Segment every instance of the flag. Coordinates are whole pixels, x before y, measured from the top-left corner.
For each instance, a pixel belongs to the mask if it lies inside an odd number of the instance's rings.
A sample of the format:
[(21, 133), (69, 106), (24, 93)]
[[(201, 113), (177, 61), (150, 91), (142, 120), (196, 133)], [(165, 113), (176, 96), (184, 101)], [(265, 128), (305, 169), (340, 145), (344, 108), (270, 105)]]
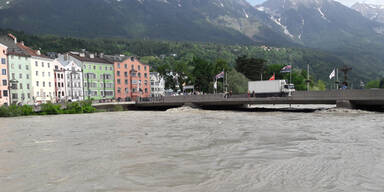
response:
[(216, 75), (216, 79), (224, 78), (224, 71), (222, 71), (222, 72)]
[(275, 80), (275, 72), (273, 75), (269, 80)]
[(292, 66), (291, 65), (287, 65), (283, 67), (280, 71), (282, 73), (287, 73), (291, 72)]
[(329, 79), (331, 79), (335, 77), (335, 69), (334, 69), (329, 76)]

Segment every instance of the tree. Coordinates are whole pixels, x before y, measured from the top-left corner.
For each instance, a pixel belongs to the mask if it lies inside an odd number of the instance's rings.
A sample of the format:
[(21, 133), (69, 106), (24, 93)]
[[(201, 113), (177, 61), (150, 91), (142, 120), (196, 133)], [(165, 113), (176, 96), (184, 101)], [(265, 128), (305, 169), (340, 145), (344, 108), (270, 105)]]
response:
[(237, 71), (243, 74), (249, 79), (253, 81), (262, 79), (261, 78), (262, 73), (263, 75), (265, 64), (266, 64), (266, 60), (257, 58), (248, 58), (245, 56), (241, 56), (236, 59), (236, 67), (235, 67)]
[(192, 73), (193, 78), (194, 76), (194, 81), (195, 89), (201, 91), (208, 93), (206, 92), (211, 92), (210, 89), (211, 86), (210, 85), (213, 80), (213, 65), (205, 60), (198, 58), (194, 58), (194, 59), (191, 63), (194, 67), (194, 69)]

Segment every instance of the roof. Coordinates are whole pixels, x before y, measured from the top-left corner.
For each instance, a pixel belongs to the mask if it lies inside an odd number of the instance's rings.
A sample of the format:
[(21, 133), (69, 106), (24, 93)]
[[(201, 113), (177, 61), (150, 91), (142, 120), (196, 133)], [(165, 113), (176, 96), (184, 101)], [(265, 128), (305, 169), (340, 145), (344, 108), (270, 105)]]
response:
[(25, 45), (23, 44), (25, 43), (17, 43), (17, 45), (18, 47), (26, 52), (31, 56), (39, 57), (48, 59), (52, 59), (51, 58), (47, 56), (42, 54), (38, 54), (38, 51), (34, 50), (31, 48)]
[(129, 59), (130, 61), (132, 57), (141, 64), (143, 65), (150, 66), (146, 64), (144, 64), (137, 59), (137, 58), (133, 56), (117, 55), (105, 55), (104, 57), (108, 60), (112, 62), (122, 62), (127, 60)]
[(98, 63), (109, 64), (113, 64), (113, 62), (108, 60), (108, 59), (97, 57), (95, 56), (94, 58), (90, 58), (89, 55), (84, 55), (86, 56), (82, 57), (79, 55), (71, 53), (69, 53), (69, 55), (83, 62), (89, 62)]
[(27, 57), (31, 56), (25, 51), (19, 47), (15, 43), (14, 39), (11, 38), (13, 37), (2, 35), (4, 36), (0, 36), (0, 43), (8, 47), (7, 52), (8, 55), (14, 55), (26, 57)]

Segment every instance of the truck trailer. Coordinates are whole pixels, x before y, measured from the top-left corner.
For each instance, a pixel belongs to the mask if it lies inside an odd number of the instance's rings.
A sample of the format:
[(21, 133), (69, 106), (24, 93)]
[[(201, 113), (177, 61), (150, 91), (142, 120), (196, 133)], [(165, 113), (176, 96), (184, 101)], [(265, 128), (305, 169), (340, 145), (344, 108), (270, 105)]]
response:
[(248, 89), (250, 96), (257, 97), (281, 97), (290, 96), (293, 91), (294, 93), (295, 89), (293, 84), (289, 84), (284, 80), (267, 80), (265, 81), (249, 81), (248, 84)]

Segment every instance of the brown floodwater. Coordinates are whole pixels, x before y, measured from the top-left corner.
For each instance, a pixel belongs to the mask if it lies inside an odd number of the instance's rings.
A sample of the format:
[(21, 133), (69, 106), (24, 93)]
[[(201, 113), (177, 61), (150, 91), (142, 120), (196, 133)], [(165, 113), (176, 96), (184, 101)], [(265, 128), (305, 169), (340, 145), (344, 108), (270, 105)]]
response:
[(44, 116), (9, 118), (0, 118), (0, 192), (7, 192), (108, 192), (132, 191), (195, 192), (199, 191), (235, 192), (303, 192), (346, 191), (350, 192), (373, 191), (384, 192), (384, 115), (380, 113), (370, 113), (359, 111), (328, 111), (309, 113), (207, 111), (184, 109), (164, 112), (136, 111), (74, 115)]

